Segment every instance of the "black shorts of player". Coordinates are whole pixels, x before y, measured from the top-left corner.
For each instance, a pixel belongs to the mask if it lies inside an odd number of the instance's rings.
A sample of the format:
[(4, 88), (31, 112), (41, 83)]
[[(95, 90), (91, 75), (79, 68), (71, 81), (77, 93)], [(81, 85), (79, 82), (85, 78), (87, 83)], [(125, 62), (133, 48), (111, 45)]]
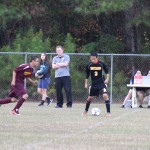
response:
[(104, 95), (102, 94), (107, 93), (107, 89), (105, 84), (103, 83), (98, 86), (91, 86), (90, 90), (89, 91), (90, 96), (95, 96)]

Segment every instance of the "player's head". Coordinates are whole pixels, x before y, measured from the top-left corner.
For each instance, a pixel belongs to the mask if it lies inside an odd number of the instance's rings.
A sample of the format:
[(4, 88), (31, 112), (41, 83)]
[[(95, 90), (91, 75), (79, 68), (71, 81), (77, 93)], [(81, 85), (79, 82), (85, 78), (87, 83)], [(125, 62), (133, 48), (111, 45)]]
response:
[(93, 64), (99, 63), (98, 62), (98, 54), (95, 52), (91, 52), (90, 55), (90, 59)]
[(62, 56), (63, 55), (63, 51), (64, 51), (62, 46), (60, 45), (59, 44), (56, 48), (56, 54), (57, 52), (58, 56)]
[(30, 61), (30, 65), (33, 67), (38, 67), (39, 65), (39, 60), (38, 56), (31, 56)]

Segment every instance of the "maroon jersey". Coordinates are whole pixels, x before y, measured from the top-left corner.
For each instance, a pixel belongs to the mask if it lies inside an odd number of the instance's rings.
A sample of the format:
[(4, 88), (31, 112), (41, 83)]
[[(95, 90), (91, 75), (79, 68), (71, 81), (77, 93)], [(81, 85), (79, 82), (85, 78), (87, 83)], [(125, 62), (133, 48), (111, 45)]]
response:
[(34, 73), (34, 69), (32, 67), (31, 68), (29, 64), (23, 64), (18, 67), (13, 70), (16, 72), (16, 81), (15, 86), (12, 87), (9, 94), (10, 97), (16, 97), (16, 98), (25, 94), (26, 94), (26, 89), (24, 87), (24, 79), (28, 77), (32, 77)]
[(18, 67), (13, 70), (16, 72), (16, 81), (17, 85), (19, 81), (19, 83), (24, 83), (24, 79), (28, 77), (32, 77), (33, 75), (34, 69), (32, 67), (31, 68), (29, 64), (23, 64)]

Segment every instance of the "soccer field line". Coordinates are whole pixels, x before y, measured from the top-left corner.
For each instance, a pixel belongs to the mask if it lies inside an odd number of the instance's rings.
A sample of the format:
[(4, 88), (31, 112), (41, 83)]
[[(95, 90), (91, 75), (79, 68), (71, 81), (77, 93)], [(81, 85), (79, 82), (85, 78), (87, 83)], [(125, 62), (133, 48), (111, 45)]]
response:
[[(135, 109), (137, 110), (127, 113), (125, 113), (114, 118), (113, 117), (107, 118), (108, 117), (104, 118), (107, 120), (101, 121), (100, 121), (90, 126), (85, 129), (82, 130), (78, 132), (74, 131), (76, 132), (70, 132), (61, 138), (63, 138), (63, 140), (69, 138), (73, 136), (79, 136), (79, 134), (89, 133), (91, 131), (97, 127), (99, 127), (101, 125), (107, 125), (107, 123), (114, 123), (112, 122), (117, 121), (123, 119), (123, 118), (136, 113), (140, 111), (140, 109)], [(36, 143), (31, 143), (25, 146), (25, 149), (30, 150), (35, 149), (39, 150), (38, 149), (39, 146), (43, 146), (47, 145), (54, 142), (52, 141), (54, 140), (50, 139), (47, 141)], [(86, 119), (86, 117), (89, 117), (87, 116), (83, 118)]]
[(139, 111), (141, 110), (139, 109), (135, 109), (137, 110), (127, 113), (125, 113), (121, 115), (114, 118), (112, 117), (106, 117), (106, 120), (98, 122), (88, 127), (87, 129), (83, 130), (79, 133), (76, 134), (79, 134), (86, 133), (95, 128), (101, 125), (104, 125), (108, 123), (113, 123), (115, 121), (123, 119), (125, 117), (138, 112)]

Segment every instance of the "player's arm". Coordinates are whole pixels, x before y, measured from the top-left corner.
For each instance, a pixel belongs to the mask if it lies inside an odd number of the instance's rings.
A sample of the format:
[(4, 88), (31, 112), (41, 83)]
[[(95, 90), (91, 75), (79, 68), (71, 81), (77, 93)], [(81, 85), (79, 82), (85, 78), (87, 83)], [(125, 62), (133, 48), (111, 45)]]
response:
[(88, 79), (85, 79), (85, 88), (88, 89)]
[(106, 84), (108, 84), (109, 80), (109, 74), (106, 74), (106, 78), (104, 82)]
[(13, 70), (12, 78), (11, 85), (14, 86), (15, 86), (16, 80), (16, 72)]
[(31, 79), (33, 78), (28, 77), (27, 76), (28, 81), (34, 85), (35, 85), (39, 82), (36, 80)]
[(11, 85), (14, 86), (16, 82), (16, 74), (21, 71), (22, 71), (25, 66), (23, 63), (22, 65), (21, 65), (13, 70), (12, 77)]
[(104, 82), (106, 84), (108, 84), (109, 80), (109, 72), (107, 66), (102, 62), (101, 62), (103, 66), (104, 71), (106, 75), (106, 78)]
[(88, 87), (88, 79), (90, 75), (90, 71), (88, 65), (86, 67), (86, 73), (85, 86), (86, 90)]

